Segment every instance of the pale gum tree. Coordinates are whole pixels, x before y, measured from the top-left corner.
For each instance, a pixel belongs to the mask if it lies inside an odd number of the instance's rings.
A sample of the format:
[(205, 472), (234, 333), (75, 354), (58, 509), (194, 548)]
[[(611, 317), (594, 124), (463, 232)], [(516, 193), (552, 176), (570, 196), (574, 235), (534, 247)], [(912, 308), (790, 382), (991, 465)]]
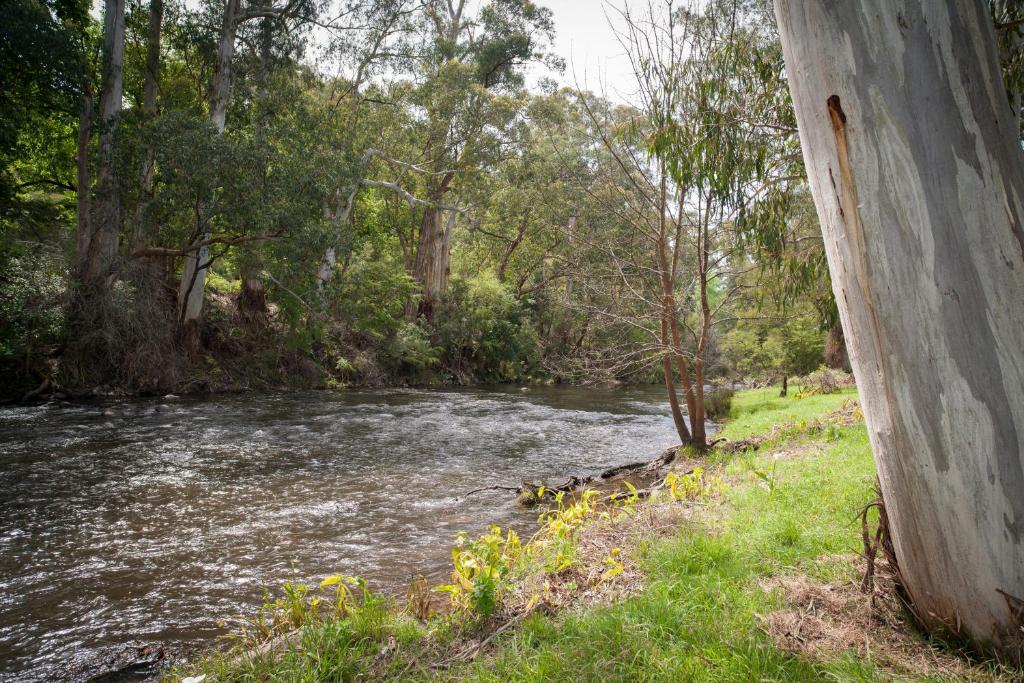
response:
[(529, 0), (488, 0), (474, 13), (466, 0), (423, 0), (420, 24), (421, 45), (414, 53), (421, 64), (421, 82), (415, 95), (416, 104), (422, 108), (424, 121), (422, 157), (426, 176), (426, 200), (420, 224), (413, 273), (423, 290), (417, 307), (409, 306), (407, 313), (432, 318), (439, 298), (446, 292), (450, 271), (452, 232), (458, 212), (443, 218), (445, 198), (452, 190), (459, 173), (480, 170), (505, 142), (504, 137), (518, 110), (512, 98), (518, 95), (523, 86), (523, 67), (530, 62), (556, 63), (543, 52), (555, 33), (550, 11)]
[[(281, 6), (276, 6), (271, 2), (257, 2), (243, 8), (242, 0), (226, 0), (209, 96), (209, 120), (218, 135), (224, 132), (231, 99), (232, 69), (236, 38), (241, 24), (257, 19), (286, 19), (305, 9), (302, 0), (289, 0)], [(178, 294), (178, 317), (183, 329), (187, 347), (194, 349), (197, 343), (197, 326), (202, 310), (207, 272), (211, 263), (210, 252), (212, 229), (210, 223), (214, 210), (213, 197), (205, 197), (198, 203), (196, 226), (185, 258)]]
[[(114, 155), (115, 135), (122, 107), (125, 30), (125, 5), (123, 0), (106, 0), (104, 7), (103, 56), (102, 79), (98, 116), (100, 130), (96, 177), (95, 195), (91, 203), (91, 215), (87, 218), (79, 217), (78, 256), (81, 277), (86, 287), (101, 293), (109, 288), (119, 244), (121, 217), (121, 202)], [(84, 137), (80, 131), (79, 154), (79, 182), (88, 179), (87, 156), (91, 121), (83, 114), (82, 127)], [(78, 200), (89, 205), (88, 191), (84, 186)]]
[(1001, 81), (993, 26), (983, 3), (972, 0), (776, 0), (775, 6), (809, 179), (822, 227), (831, 274), (876, 461), (900, 574), (917, 616), (930, 628), (944, 628), (1019, 660), (1024, 633), (1024, 284), (1024, 170), (1017, 120)]

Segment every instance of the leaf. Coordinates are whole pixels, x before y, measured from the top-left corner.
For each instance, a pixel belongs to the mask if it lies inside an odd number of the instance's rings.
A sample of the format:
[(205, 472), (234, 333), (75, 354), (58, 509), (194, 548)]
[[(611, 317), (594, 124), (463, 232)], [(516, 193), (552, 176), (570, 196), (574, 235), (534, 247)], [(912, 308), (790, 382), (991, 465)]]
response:
[(328, 577), (323, 580), (320, 584), (320, 588), (323, 588), (342, 583), (343, 577), (337, 574)]

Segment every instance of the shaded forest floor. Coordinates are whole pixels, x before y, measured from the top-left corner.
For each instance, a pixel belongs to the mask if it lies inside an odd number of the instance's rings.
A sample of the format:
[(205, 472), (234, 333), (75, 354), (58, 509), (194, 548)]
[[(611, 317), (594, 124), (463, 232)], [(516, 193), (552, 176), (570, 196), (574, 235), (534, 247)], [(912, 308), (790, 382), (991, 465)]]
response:
[[(853, 389), (826, 396), (779, 398), (773, 389), (738, 392), (722, 436), (732, 442), (761, 436), (757, 449), (730, 454), (718, 450), (701, 459), (702, 472), (689, 460), (676, 461), (675, 485), (645, 500), (625, 498), (611, 507), (567, 502), (521, 551), (512, 551), (501, 535), (491, 535), (476, 560), (495, 569), (496, 587), (487, 617), (480, 614), (479, 585), (454, 594), (461, 606), (431, 613), (436, 602), (421, 584), (402, 602), (369, 595), (353, 596), (338, 618), (305, 614), (288, 629), (287, 618), (279, 622), (284, 636), (251, 631), (248, 640), (227, 653), (216, 653), (170, 676), (206, 675), (206, 682), (254, 680), (470, 680), (491, 681), (584, 680), (735, 681), (758, 680), (1020, 680), (1021, 672), (1002, 669), (996, 663), (972, 661), (946, 643), (928, 641), (914, 630), (894, 593), (884, 566), (876, 573), (873, 591), (864, 591), (860, 511), (874, 498), (875, 468)], [(269, 624), (290, 604), (284, 600), (253, 623)]]

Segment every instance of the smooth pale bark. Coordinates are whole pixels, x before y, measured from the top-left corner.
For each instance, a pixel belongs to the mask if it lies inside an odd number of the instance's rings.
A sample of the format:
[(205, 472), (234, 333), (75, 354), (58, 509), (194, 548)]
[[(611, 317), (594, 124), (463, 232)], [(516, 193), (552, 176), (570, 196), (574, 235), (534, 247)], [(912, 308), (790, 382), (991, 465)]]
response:
[(318, 285), (321, 289), (329, 283), (333, 276), (337, 260), (336, 249), (333, 247), (328, 247), (325, 251), (320, 264), (317, 275), (318, 281)]
[[(160, 62), (161, 37), (163, 14), (163, 0), (151, 0), (149, 11), (149, 31), (147, 39), (147, 50), (142, 111), (147, 121), (155, 119), (158, 113), (157, 97)], [(139, 192), (135, 208), (133, 250), (149, 246), (151, 240), (145, 225), (145, 212), (152, 197), (154, 177), (154, 155), (152, 146), (147, 144), (144, 151), (139, 180)]]
[(121, 204), (114, 155), (114, 138), (122, 106), (125, 26), (125, 0), (106, 0), (104, 9), (103, 70), (98, 116), (100, 132), (95, 194), (92, 205), (93, 210), (89, 228), (92, 234), (85, 240), (87, 251), (84, 259), (83, 280), (93, 286), (103, 284), (111, 274), (117, 253), (120, 232)]
[(875, 456), (900, 569), (918, 615), (931, 627), (943, 626), (980, 642), (991, 641), (1009, 655), (1020, 652), (1024, 587), (1024, 224), (1024, 161), (1000, 74), (987, 4), (973, 0), (776, 0), (775, 6), (809, 179), (820, 219), (835, 292)]
[[(219, 134), (224, 131), (231, 94), (231, 64), (233, 57), (238, 24), (241, 17), (241, 0), (226, 0), (224, 15), (215, 69), (211, 84), (209, 107), (209, 119)], [(187, 327), (196, 324), (201, 314), (210, 254), (209, 246), (203, 246), (191, 252), (185, 259), (178, 297), (180, 322)], [(209, 198), (200, 203), (198, 224), (195, 231), (196, 243), (210, 240), (210, 220), (213, 209), (213, 199)]]

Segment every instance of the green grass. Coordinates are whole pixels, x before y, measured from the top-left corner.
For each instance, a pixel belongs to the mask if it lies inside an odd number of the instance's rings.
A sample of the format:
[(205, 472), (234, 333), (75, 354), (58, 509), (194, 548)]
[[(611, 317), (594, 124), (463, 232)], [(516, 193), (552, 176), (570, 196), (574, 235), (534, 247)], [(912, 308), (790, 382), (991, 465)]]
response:
[(846, 388), (835, 394), (806, 396), (802, 398), (795, 398), (796, 388), (791, 387), (788, 397), (781, 398), (777, 387), (764, 388), (737, 392), (733, 399), (730, 420), (724, 424), (716, 436), (721, 436), (731, 440), (738, 440), (769, 432), (774, 425), (811, 420), (841, 407), (846, 401), (857, 398), (856, 389), (852, 387)]
[[(741, 480), (727, 495), (726, 512), (716, 527), (701, 533), (686, 532), (651, 549), (644, 558), (651, 577), (644, 593), (615, 606), (564, 617), (535, 617), (503, 642), (500, 651), (490, 659), (443, 675), (444, 679), (491, 681), (582, 680), (601, 681), (732, 681), (889, 680), (871, 661), (850, 655), (826, 664), (815, 664), (780, 651), (761, 631), (758, 617), (780, 607), (780, 597), (766, 594), (760, 586), (761, 579), (781, 573), (800, 572), (830, 580), (851, 577), (849, 564), (821, 559), (857, 550), (859, 527), (853, 523), (856, 511), (870, 499), (875, 471), (864, 427), (846, 427), (816, 456), (776, 462), (774, 488), (770, 493), (749, 467), (770, 468), (764, 457), (730, 465), (729, 470)], [(747, 421), (738, 431), (739, 435), (757, 433), (753, 425), (813, 418), (842, 404), (840, 397), (815, 397), (809, 407), (801, 404), (811, 399), (767, 399), (767, 391), (739, 394), (736, 409)], [(767, 423), (753, 410), (762, 405), (776, 417)]]
[[(782, 607), (782, 597), (761, 588), (766, 577), (797, 572), (831, 582), (853, 579), (851, 563), (836, 558), (859, 549), (859, 526), (854, 520), (859, 509), (872, 497), (875, 469), (864, 426), (856, 425), (792, 436), (794, 442), (815, 445), (798, 458), (779, 459), (763, 454), (737, 456), (724, 467), (731, 485), (705, 525), (688, 525), (671, 539), (642, 545), (639, 558), (649, 573), (642, 592), (617, 604), (550, 616), (537, 614), (495, 639), (493, 651), (471, 663), (434, 669), (439, 642), (458, 636), (452, 621), (436, 620), (425, 627), (376, 606), (372, 615), (306, 629), (300, 646), (276, 661), (203, 667), (218, 680), (272, 680), (303, 681), (396, 678), (412, 680), (467, 681), (869, 681), (892, 680), (871, 658), (848, 653), (828, 662), (812, 662), (780, 650), (761, 629), (760, 617)], [(739, 392), (733, 404), (733, 419), (721, 432), (731, 440), (769, 431), (774, 424), (809, 422), (837, 408), (856, 395), (852, 390), (835, 395), (779, 399), (775, 389)]]

